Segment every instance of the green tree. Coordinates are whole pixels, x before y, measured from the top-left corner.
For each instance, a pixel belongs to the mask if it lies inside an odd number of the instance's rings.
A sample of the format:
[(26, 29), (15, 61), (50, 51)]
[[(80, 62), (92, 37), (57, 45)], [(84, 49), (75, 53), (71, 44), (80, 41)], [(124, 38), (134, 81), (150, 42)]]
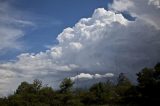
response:
[(130, 81), (124, 74), (125, 73), (120, 73), (118, 78), (117, 79), (117, 84), (115, 88), (115, 90), (117, 97), (116, 99), (118, 100), (116, 101), (123, 102), (123, 98), (124, 99), (126, 95), (125, 96), (126, 91), (130, 89), (132, 87), (132, 83)]
[(124, 73), (120, 73), (117, 80), (117, 86), (130, 86), (131, 84), (130, 80), (126, 77)]
[(36, 92), (40, 90), (42, 87), (42, 81), (41, 81), (37, 79), (34, 80), (32, 85), (34, 89)]
[(138, 78), (137, 77), (138, 83), (138, 89), (144, 101), (149, 101), (147, 100), (157, 102), (160, 100), (160, 64), (158, 63), (153, 69), (145, 68), (140, 72), (137, 74)]
[(154, 68), (158, 73), (160, 70), (160, 62), (156, 64)]
[(62, 93), (66, 93), (70, 92), (72, 87), (73, 87), (74, 82), (69, 78), (65, 78), (60, 84), (60, 90)]
[(155, 89), (153, 88), (154, 86), (155, 81), (154, 76), (154, 71), (152, 69), (144, 68), (142, 71), (137, 74), (138, 78), (137, 79), (139, 84), (138, 85), (139, 91), (140, 91), (142, 96), (145, 97), (149, 98), (147, 97), (150, 96), (154, 93), (150, 91)]
[(16, 91), (16, 94), (21, 94), (30, 93), (34, 93), (38, 92), (41, 88), (42, 86), (42, 82), (39, 80), (35, 80), (34, 79), (33, 84), (29, 84), (28, 82), (22, 82), (18, 87)]
[(115, 96), (114, 84), (110, 81), (108, 80), (107, 82), (103, 83), (104, 82), (100, 82), (96, 84), (95, 84), (89, 89), (90, 93), (89, 96), (90, 94), (90, 98), (88, 98), (88, 100), (91, 99), (93, 100), (89, 100), (93, 103), (98, 104), (111, 103), (111, 100), (112, 102), (114, 98), (115, 100), (116, 94)]
[(55, 93), (54, 91), (51, 87), (45, 86), (47, 87), (43, 87), (39, 90), (38, 95), (39, 101), (43, 102), (43, 103), (55, 105), (56, 103), (54, 99), (56, 95), (56, 91)]
[(18, 87), (16, 91), (16, 94), (21, 94), (33, 92), (33, 90), (31, 84), (30, 84), (27, 82), (22, 82)]
[(90, 92), (94, 94), (93, 95), (97, 98), (95, 98), (95, 102), (93, 99), (93, 103), (100, 104), (104, 103), (105, 100), (104, 99), (105, 95), (104, 97), (105, 93), (106, 87), (105, 89), (105, 84), (101, 82), (100, 82), (96, 84), (95, 84), (90, 88)]

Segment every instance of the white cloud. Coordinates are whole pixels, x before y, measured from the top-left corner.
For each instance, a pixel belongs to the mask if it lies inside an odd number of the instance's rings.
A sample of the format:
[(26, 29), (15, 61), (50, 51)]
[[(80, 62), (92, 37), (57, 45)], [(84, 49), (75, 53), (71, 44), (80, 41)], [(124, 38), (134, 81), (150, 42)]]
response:
[(97, 74), (91, 75), (93, 74), (85, 73), (80, 73), (80, 74), (73, 77), (69, 77), (72, 78), (70, 79), (74, 81), (78, 79), (82, 80), (91, 79), (105, 78), (108, 77), (113, 77), (115, 75), (112, 73), (107, 73), (103, 75)]
[[(157, 20), (154, 20), (160, 18), (158, 14), (154, 14), (159, 12), (156, 7), (152, 5), (148, 5), (148, 3), (143, 0), (139, 1), (139, 0), (136, 3), (132, 1), (133, 5), (126, 6), (126, 7), (130, 13), (136, 15), (137, 20), (133, 21), (129, 21), (124, 18), (122, 14), (117, 14), (112, 11), (108, 11), (102, 8), (96, 9), (93, 14), (91, 18), (83, 18), (71, 28), (66, 28), (63, 32), (58, 35), (57, 39), (59, 43), (55, 46), (51, 47), (49, 50), (35, 54), (24, 53), (18, 56), (14, 62), (7, 62), (0, 65), (0, 69), (6, 70), (6, 73), (11, 72), (14, 74), (13, 78), (10, 80), (6, 80), (8, 77), (3, 78), (10, 83), (14, 82), (14, 86), (11, 88), (16, 88), (17, 84), (18, 84), (17, 79), (26, 80), (33, 79), (39, 77), (47, 78), (52, 75), (52, 81), (56, 77), (70, 77), (73, 73), (77, 73), (77, 70), (80, 74), (79, 77), (88, 78), (90, 79), (93, 78), (110, 77), (114, 75), (112, 73), (116, 74), (124, 72), (130, 75), (136, 74), (139, 70), (145, 66), (152, 66), (160, 60), (159, 54), (160, 54), (160, 35), (159, 25)], [(104, 75), (96, 74), (95, 75), (85, 74), (86, 73), (104, 73)], [(4, 85), (1, 89), (8, 89)], [(116, 7), (117, 10), (120, 7)], [(107, 72), (112, 72), (110, 74)], [(125, 10), (125, 8), (122, 9)]]
[(156, 8), (160, 8), (160, 0), (149, 0), (149, 4), (148, 2), (149, 5), (154, 5), (158, 7)]
[[(160, 4), (160, 0), (115, 0), (112, 2), (114, 3), (110, 5), (110, 8), (118, 11), (127, 11), (132, 15), (138, 17), (140, 19), (144, 20), (148, 23), (152, 25), (158, 29), (160, 29), (160, 23), (159, 19), (160, 15), (160, 7), (159, 9)], [(123, 8), (124, 4), (126, 6), (124, 7), (128, 7), (127, 8)]]
[[(103, 8), (96, 10), (91, 18), (84, 18), (79, 21), (73, 28), (67, 28), (59, 35), (58, 35), (57, 39), (59, 42), (59, 44), (53, 47), (45, 52), (41, 52), (37, 54), (31, 53), (33, 54), (26, 53), (20, 54), (22, 55), (17, 56), (17, 60), (15, 62), (11, 62), (0, 64), (0, 67), (2, 67), (7, 70), (11, 70), (16, 76), (13, 77), (17, 78), (15, 77), (29, 78), (33, 78), (36, 76), (54, 75), (61, 72), (66, 72), (74, 70), (79, 70), (83, 69), (86, 70), (90, 70), (95, 69), (92, 71), (100, 70), (104, 71), (105, 67), (101, 65), (105, 65), (106, 64), (100, 59), (105, 57), (97, 57), (98, 53), (101, 53), (101, 48), (102, 50), (104, 45), (102, 45), (102, 49), (100, 46), (100, 49), (96, 47), (102, 40), (108, 38), (106, 37), (108, 36), (104, 34), (110, 33), (110, 29), (112, 26), (118, 25), (127, 26), (128, 22), (123, 16), (119, 14), (115, 14), (114, 12), (104, 10)], [(109, 29), (107, 32), (106, 29), (107, 28)]]
[(72, 47), (71, 48), (75, 50), (76, 48), (78, 50), (82, 48), (82, 44), (78, 42), (72, 42), (68, 44)]
[(20, 42), (15, 41), (22, 36), (24, 35), (23, 31), (20, 30), (15, 28), (11, 28), (3, 26), (0, 25), (0, 50), (8, 48), (15, 48), (19, 49), (21, 47)]
[(19, 17), (20, 12), (16, 12), (18, 11), (12, 7), (8, 1), (0, 1), (0, 50), (1, 50), (5, 51), (4, 50), (13, 48), (14, 49), (18, 49), (22, 48), (22, 44), (19, 40), (19, 38), (23, 37), (24, 33), (24, 32), (23, 28), (29, 26), (34, 26), (34, 23), (30, 21), (29, 21), (19, 18), (20, 16)]
[(79, 79), (93, 79), (93, 75), (86, 73), (80, 73), (80, 74), (74, 77), (70, 77), (72, 81), (73, 80), (74, 82), (74, 80)]
[(133, 4), (132, 0), (113, 0), (113, 4), (109, 5), (109, 7), (114, 9), (117, 10), (121, 11), (125, 11), (129, 8), (134, 6), (134, 2)]

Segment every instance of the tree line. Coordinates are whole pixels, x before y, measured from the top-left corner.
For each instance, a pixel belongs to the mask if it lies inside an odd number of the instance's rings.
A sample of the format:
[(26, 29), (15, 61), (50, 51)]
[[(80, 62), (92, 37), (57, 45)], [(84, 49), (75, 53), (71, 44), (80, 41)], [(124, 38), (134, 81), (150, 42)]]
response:
[(43, 86), (41, 81), (39, 80), (34, 80), (33, 83), (23, 82), (18, 86), (17, 90), (13, 94), (6, 97), (0, 98), (0, 106), (145, 106), (147, 105), (160, 106), (160, 63), (159, 63), (154, 66), (154, 68), (146, 68), (142, 69), (138, 74), (137, 72), (137, 84), (132, 84), (130, 80), (124, 75), (126, 74), (120, 73), (119, 75), (116, 82), (113, 82), (109, 80), (107, 80), (104, 82), (100, 82), (92, 85), (90, 88), (84, 89), (78, 88), (80, 89), (74, 89), (73, 87), (74, 83), (71, 79), (67, 78), (64, 79), (60, 84), (60, 88), (59, 90), (55, 90), (51, 87), (47, 86)]

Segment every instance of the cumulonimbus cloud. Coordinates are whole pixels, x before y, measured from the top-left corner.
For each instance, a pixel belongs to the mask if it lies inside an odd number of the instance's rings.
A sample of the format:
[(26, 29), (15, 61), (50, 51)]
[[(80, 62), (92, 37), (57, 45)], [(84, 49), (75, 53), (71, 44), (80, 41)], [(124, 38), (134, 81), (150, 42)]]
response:
[(158, 29), (160, 29), (160, 23), (159, 19), (160, 15), (160, 0), (113, 0), (113, 4), (109, 5), (111, 6), (109, 7), (115, 11), (127, 11), (132, 15), (138, 17), (140, 19), (145, 20), (148, 24), (152, 25)]
[[(135, 75), (139, 70), (145, 66), (152, 66), (160, 60), (160, 42), (160, 35), (159, 37), (160, 32), (159, 27), (158, 20), (155, 20), (160, 18), (159, 14), (159, 9), (155, 3), (150, 3), (146, 0), (129, 0), (129, 4), (123, 4), (126, 2), (120, 2), (120, 0), (115, 0), (112, 5), (110, 5), (111, 10), (108, 11), (102, 8), (96, 9), (93, 14), (91, 18), (83, 18), (71, 28), (70, 27), (63, 30), (63, 32), (58, 35), (57, 39), (59, 43), (48, 50), (44, 52), (36, 53), (24, 53), (18, 56), (14, 62), (7, 62), (0, 65), (0, 77), (4, 76), (0, 81), (1, 83), (3, 80), (5, 86), (1, 86), (1, 89), (7, 89), (7, 83), (14, 83), (15, 86), (11, 86), (14, 88), (18, 85), (17, 79), (26, 80), (43, 77), (44, 78), (50, 77), (53, 81), (56, 76), (61, 77), (69, 77), (75, 75), (75, 73), (84, 73), (79, 75), (79, 77), (87, 78), (98, 77), (102, 77), (106, 73), (117, 74), (123, 72), (128, 74), (126, 75)], [(136, 16), (136, 21), (130, 21), (123, 17), (122, 13), (117, 13), (117, 11), (123, 11), (128, 11), (132, 15)], [(119, 4), (120, 5), (124, 5), (126, 8), (120, 8)], [(95, 73), (102, 73), (100, 74), (90, 75), (94, 72)], [(87, 72), (89, 74), (83, 74)], [(52, 84), (55, 85), (56, 83)]]

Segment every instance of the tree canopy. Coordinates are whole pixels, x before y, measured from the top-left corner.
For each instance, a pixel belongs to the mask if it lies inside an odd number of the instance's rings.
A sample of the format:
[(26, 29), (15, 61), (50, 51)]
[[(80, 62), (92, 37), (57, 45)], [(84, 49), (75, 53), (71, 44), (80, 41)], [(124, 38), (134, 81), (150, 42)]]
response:
[(159, 63), (154, 66), (154, 68), (146, 68), (142, 69), (138, 74), (137, 72), (137, 84), (133, 84), (127, 77), (124, 73), (120, 73), (118, 77), (116, 82), (114, 82), (110, 80), (108, 80), (94, 84), (89, 88), (87, 89), (80, 89), (78, 90), (73, 87), (74, 83), (70, 78), (66, 78), (62, 81), (61, 82), (59, 86), (61, 90), (53, 90), (53, 88), (48, 86), (43, 86), (42, 81), (38, 80), (37, 79), (32, 82), (34, 83), (23, 82), (20, 84), (14, 94), (10, 95), (6, 97), (0, 98), (0, 106), (94, 106), (127, 106), (137, 106), (152, 105), (159, 106), (160, 104), (160, 63)]

